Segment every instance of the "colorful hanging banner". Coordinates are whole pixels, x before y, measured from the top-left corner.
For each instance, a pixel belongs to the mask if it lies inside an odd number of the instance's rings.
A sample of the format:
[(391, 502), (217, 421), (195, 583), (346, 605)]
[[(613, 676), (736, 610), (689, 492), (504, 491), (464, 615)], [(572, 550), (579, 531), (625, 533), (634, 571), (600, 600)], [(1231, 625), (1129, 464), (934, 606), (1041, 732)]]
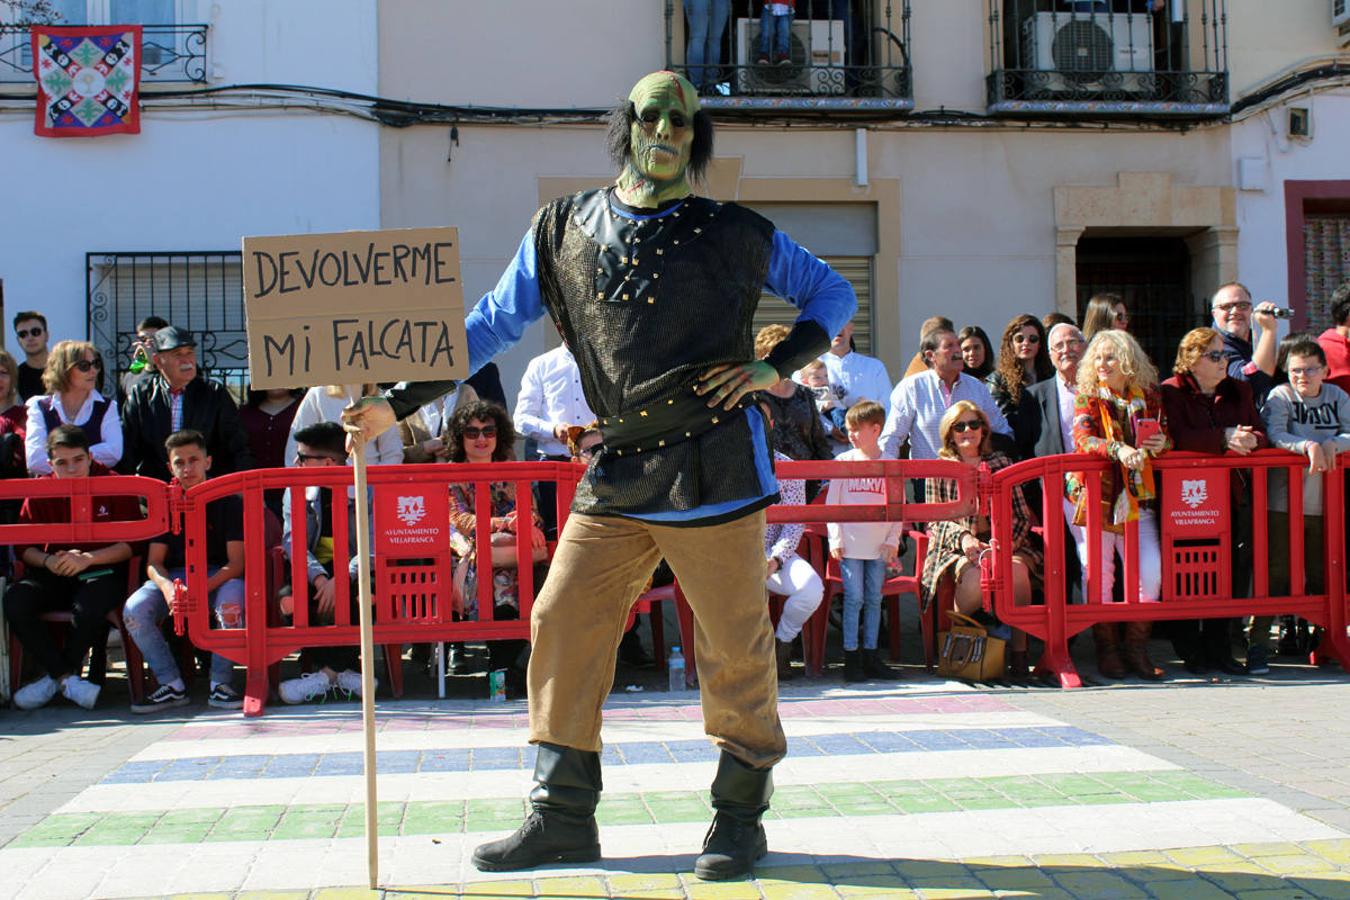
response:
[(91, 26), (35, 26), (31, 27), (33, 68), (38, 90), (35, 129), (36, 135), (54, 137), (93, 137), (111, 134), (140, 132), (138, 97), (142, 48), (142, 27), (137, 25)]

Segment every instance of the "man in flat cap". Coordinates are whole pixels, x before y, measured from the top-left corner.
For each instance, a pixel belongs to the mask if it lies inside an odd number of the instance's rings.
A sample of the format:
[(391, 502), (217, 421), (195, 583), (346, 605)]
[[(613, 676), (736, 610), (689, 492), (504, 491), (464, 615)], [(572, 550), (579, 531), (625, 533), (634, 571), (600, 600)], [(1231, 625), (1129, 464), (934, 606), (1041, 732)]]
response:
[(239, 423), (237, 405), (227, 388), (202, 376), (197, 364), (196, 343), (189, 331), (170, 325), (155, 332), (153, 361), (157, 374), (136, 385), (127, 400), (123, 416), (124, 451), (118, 469), (125, 474), (141, 475), (167, 481), (171, 478), (165, 441), (170, 434), (186, 429), (198, 431), (207, 439), (206, 451), (213, 461), (212, 476), (253, 468), (254, 464), (244, 431)]

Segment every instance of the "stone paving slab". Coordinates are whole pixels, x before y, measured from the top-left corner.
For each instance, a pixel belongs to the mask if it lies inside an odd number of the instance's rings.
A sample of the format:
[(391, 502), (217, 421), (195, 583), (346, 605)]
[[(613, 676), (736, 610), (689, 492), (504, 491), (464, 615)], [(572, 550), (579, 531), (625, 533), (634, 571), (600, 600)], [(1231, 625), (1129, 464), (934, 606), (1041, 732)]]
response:
[[(599, 867), (484, 876), (467, 863), (472, 846), (519, 823), (532, 758), (523, 748), (520, 705), (381, 703), (382, 799), (380, 818), (383, 891), (377, 895), (354, 887), (365, 881), (358, 714), (354, 707), (271, 710), (262, 721), (206, 714), (148, 722), (62, 722), (74, 712), (34, 717), (0, 712), (0, 735), (17, 723), (16, 740), (0, 740), (0, 897), (68, 898), (190, 895), (228, 897), (500, 896), (643, 897), (1350, 897), (1349, 776), (1344, 765), (1350, 732), (1343, 723), (1350, 680), (1323, 675), (1319, 683), (1173, 685), (1168, 688), (984, 691), (918, 678), (881, 689), (842, 691), (819, 681), (784, 695), (784, 723), (795, 753), (781, 766), (773, 809), (765, 821), (773, 851), (749, 881), (705, 885), (688, 874), (709, 814), (705, 789), (715, 756), (701, 737), (695, 694), (613, 700), (607, 709), (606, 792), (599, 812), (606, 857)], [(79, 777), (60, 778), (62, 763)]]

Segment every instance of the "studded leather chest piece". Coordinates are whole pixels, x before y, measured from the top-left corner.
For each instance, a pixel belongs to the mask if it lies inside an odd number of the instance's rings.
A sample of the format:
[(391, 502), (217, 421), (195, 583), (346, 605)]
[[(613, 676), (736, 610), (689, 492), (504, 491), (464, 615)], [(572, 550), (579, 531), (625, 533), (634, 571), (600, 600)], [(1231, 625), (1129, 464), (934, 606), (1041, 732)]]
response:
[(655, 304), (658, 300), (660, 283), (665, 264), (679, 250), (704, 236), (720, 211), (723, 203), (691, 197), (666, 214), (648, 219), (632, 219), (615, 212), (609, 204), (607, 192), (598, 192), (589, 199), (578, 195), (572, 222), (600, 247), (594, 277), (594, 297), (598, 302)]

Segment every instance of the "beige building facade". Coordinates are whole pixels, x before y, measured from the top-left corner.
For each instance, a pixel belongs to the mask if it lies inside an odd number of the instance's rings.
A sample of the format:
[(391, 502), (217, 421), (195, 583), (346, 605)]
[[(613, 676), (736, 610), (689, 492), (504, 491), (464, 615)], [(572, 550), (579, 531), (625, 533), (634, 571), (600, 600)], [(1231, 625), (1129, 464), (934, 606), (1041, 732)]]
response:
[[(1207, 297), (1221, 282), (1243, 277), (1260, 296), (1293, 304), (1306, 325), (1326, 324), (1319, 291), (1291, 282), (1292, 259), (1327, 283), (1337, 275), (1321, 242), (1350, 207), (1350, 110), (1350, 91), (1340, 86), (1350, 62), (1326, 0), (1095, 0), (798, 0), (791, 60), (773, 69), (757, 64), (750, 4), (732, 0), (716, 67), (703, 91), (719, 125), (714, 163), (701, 192), (753, 206), (853, 280), (861, 298), (859, 342), (898, 378), (917, 345), (919, 322), (936, 313), (984, 328), (996, 343), (1005, 323), (1017, 313), (1078, 312), (1093, 289), (1124, 292), (1145, 343), (1166, 369), (1177, 336), (1207, 319)], [(380, 131), (380, 216), (383, 227), (448, 224), (461, 228), (465, 289), (472, 298), (490, 290), (522, 240), (534, 210), (553, 196), (606, 183), (614, 176), (597, 111), (611, 107), (647, 71), (686, 64), (693, 19), (678, 0), (574, 0), (565, 4), (499, 0), (489, 4), (410, 2), (379, 5), (379, 94), (391, 100), (438, 105), (429, 117)], [(528, 359), (557, 342), (546, 322), (498, 362), (510, 396)], [(1312, 134), (1290, 134), (1291, 108), (1311, 110)], [(794, 315), (784, 303), (765, 301), (765, 322)], [(1082, 40), (1057, 58), (1034, 42)], [(1072, 68), (1095, 53), (1106, 73)], [(1092, 43), (1094, 30), (1117, 40), (1114, 51)], [(1121, 40), (1140, 44), (1126, 64)]]

